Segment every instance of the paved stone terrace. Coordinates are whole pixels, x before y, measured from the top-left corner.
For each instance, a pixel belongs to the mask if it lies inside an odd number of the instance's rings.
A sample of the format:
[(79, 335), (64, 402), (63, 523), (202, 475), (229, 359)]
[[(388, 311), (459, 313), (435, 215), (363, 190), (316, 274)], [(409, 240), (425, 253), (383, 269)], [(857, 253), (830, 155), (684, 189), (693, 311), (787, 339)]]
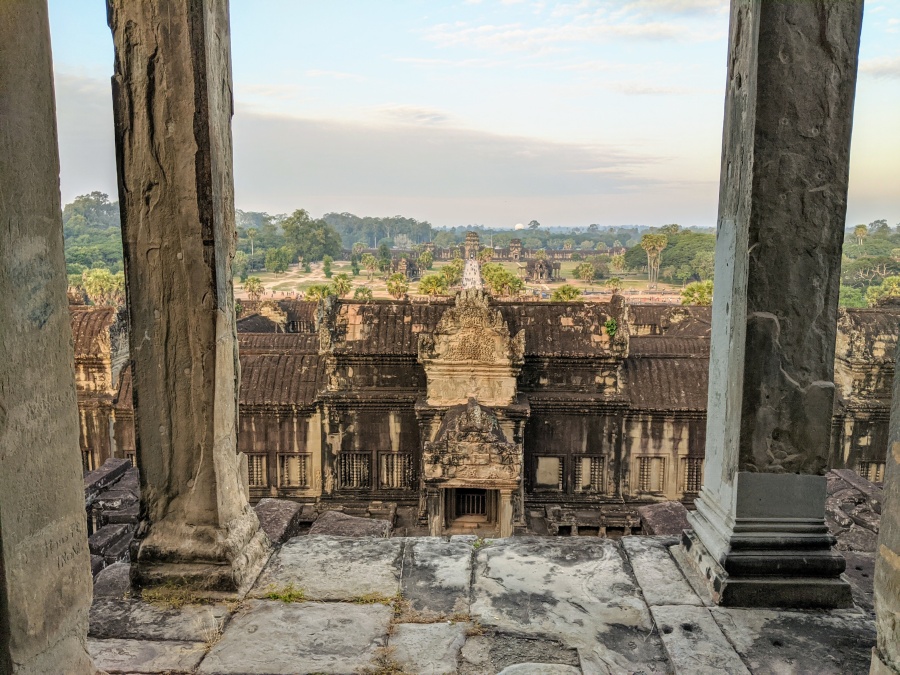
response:
[(149, 602), (129, 597), (126, 564), (111, 565), (97, 578), (88, 645), (98, 667), (110, 673), (194, 673), (208, 675), (273, 675), (315, 673), (398, 675), (402, 673), (544, 675), (619, 673), (801, 673), (867, 674), (875, 633), (870, 607), (824, 612), (725, 609), (707, 606), (671, 557), (675, 539), (667, 537), (627, 537), (623, 539), (520, 537), (485, 542), (470, 536), (389, 539), (305, 536), (292, 539), (274, 554), (253, 589), (241, 602), (200, 604), (178, 594)]

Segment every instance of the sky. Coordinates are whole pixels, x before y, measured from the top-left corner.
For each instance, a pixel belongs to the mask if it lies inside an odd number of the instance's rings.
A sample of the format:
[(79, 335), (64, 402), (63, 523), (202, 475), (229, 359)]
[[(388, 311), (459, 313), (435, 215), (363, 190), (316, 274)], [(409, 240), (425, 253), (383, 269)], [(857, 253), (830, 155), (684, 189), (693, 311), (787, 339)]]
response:
[[(727, 54), (728, 4), (720, 0), (387, 0), (231, 0), (232, 55), (236, 110), (233, 122), (236, 206), (242, 210), (286, 213), (303, 207), (316, 216), (332, 211), (374, 216), (404, 215), (444, 226), (510, 227), (534, 219), (547, 226), (629, 225), (715, 226)], [(116, 196), (110, 78), (113, 68), (113, 49), (103, 0), (49, 0), (55, 72), (63, 202), (95, 189)], [(852, 145), (848, 225), (886, 218), (892, 226), (900, 222), (900, 0), (866, 0)]]

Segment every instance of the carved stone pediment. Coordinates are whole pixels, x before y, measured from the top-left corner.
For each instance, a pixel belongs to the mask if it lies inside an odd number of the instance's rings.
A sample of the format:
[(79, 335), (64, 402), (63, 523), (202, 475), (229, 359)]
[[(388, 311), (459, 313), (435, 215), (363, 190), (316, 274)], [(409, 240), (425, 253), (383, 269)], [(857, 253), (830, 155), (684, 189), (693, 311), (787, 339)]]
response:
[(476, 289), (467, 289), (459, 292), (454, 306), (447, 309), (433, 332), (419, 336), (419, 360), (425, 367), (428, 383), (428, 402), (432, 405), (460, 405), (473, 398), (486, 405), (499, 406), (510, 405), (516, 393), (515, 379), (523, 361), (525, 342), (524, 330), (512, 337), (506, 322), (499, 311), (490, 307), (487, 295)]
[(498, 487), (517, 483), (521, 477), (522, 455), (520, 446), (507, 440), (493, 411), (478, 404), (473, 398), (465, 405), (451, 408), (445, 417), (434, 441), (424, 443), (425, 480), (440, 481), (452, 485), (483, 485), (487, 487)]

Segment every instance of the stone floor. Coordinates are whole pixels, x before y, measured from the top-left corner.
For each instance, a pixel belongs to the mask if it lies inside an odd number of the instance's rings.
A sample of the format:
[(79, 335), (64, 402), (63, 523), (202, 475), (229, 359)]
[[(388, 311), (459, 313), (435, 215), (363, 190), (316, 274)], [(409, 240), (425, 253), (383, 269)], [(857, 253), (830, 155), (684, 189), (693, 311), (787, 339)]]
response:
[(209, 675), (278, 675), (291, 673), (462, 674), (550, 675), (616, 673), (866, 673), (875, 635), (870, 606), (834, 612), (814, 612), (726, 609), (707, 606), (671, 557), (675, 538), (629, 536), (622, 539), (525, 537), (488, 541), (469, 536), (388, 539), (304, 536), (292, 539), (274, 554), (252, 591), (241, 602), (202, 604), (176, 591), (158, 594), (149, 601), (129, 597), (126, 564), (114, 564), (97, 576), (89, 645), (98, 667), (110, 673), (193, 673)]

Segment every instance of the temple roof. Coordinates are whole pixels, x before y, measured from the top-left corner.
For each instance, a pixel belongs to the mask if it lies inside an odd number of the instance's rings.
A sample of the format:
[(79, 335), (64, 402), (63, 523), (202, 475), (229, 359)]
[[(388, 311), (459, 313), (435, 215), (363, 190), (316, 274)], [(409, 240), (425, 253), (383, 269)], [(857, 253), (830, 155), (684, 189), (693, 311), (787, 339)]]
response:
[(654, 358), (630, 357), (624, 361), (622, 373), (625, 393), (634, 408), (652, 410), (692, 410), (705, 411), (707, 403), (708, 360), (704, 358)]
[(73, 337), (75, 358), (94, 358), (108, 352), (110, 347), (109, 338), (109, 329), (117, 322), (117, 311), (115, 307), (101, 306), (69, 305)]
[(325, 359), (317, 355), (309, 354), (242, 354), (241, 359), (240, 404), (261, 406), (270, 405), (305, 407), (311, 406), (316, 401), (317, 395), (324, 382), (324, 373)]

